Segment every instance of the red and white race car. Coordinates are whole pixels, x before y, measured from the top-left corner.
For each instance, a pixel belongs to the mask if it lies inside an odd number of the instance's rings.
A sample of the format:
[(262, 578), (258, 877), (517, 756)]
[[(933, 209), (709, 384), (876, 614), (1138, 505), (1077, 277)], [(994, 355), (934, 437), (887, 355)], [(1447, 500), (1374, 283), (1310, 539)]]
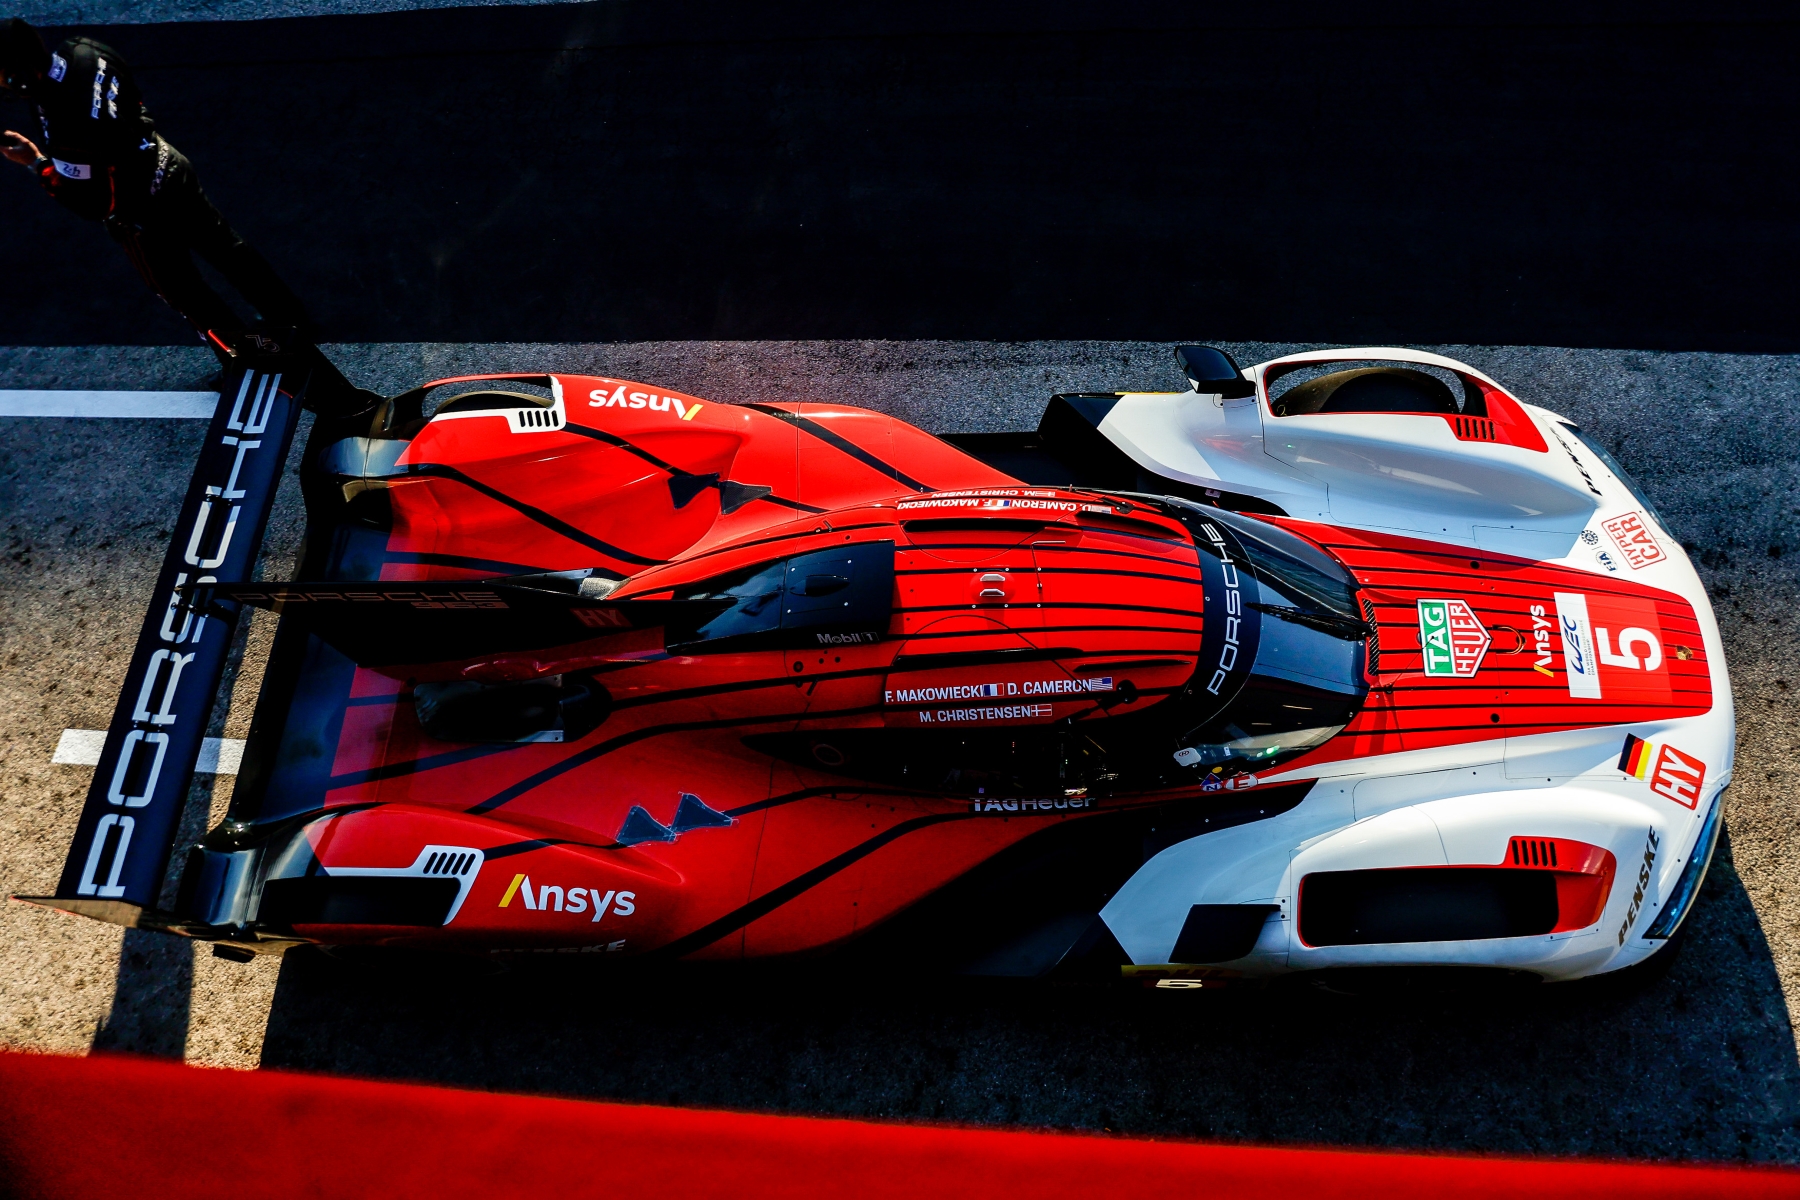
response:
[[(318, 421), (303, 467), (311, 523), (299, 582), (246, 582), (300, 391), (274, 361), (246, 362), (223, 398), (59, 889), (43, 904), (214, 940), (228, 956), (310, 942), (718, 960), (811, 954), (856, 942), (878, 955), (1003, 976), (1095, 972), (1178, 984), (1368, 967), (1487, 966), (1558, 981), (1619, 969), (1663, 948), (1691, 908), (1716, 841), (1735, 735), (1718, 629), (1695, 571), (1647, 501), (1593, 438), (1460, 362), (1414, 351), (1364, 349), (1297, 355), (1241, 370), (1219, 350), (1182, 347), (1186, 393), (1058, 395), (1035, 433), (934, 436), (876, 411), (813, 403), (718, 403), (623, 379), (550, 374), (439, 381), (387, 401), (372, 419)], [(188, 858), (175, 912), (154, 905), (218, 670), (207, 659), (245, 603), (283, 613), (230, 815)]]

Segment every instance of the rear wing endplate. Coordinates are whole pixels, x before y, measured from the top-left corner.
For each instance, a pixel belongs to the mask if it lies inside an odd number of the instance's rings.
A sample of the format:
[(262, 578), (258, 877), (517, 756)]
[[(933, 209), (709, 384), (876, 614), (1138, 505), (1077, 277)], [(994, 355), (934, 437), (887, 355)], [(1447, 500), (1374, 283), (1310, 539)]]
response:
[(154, 590), (55, 896), (19, 898), (132, 927), (155, 908), (241, 607), (226, 599), (200, 609), (191, 584), (246, 580), (255, 564), (297, 423), (310, 368), (301, 355), (245, 356), (231, 363)]

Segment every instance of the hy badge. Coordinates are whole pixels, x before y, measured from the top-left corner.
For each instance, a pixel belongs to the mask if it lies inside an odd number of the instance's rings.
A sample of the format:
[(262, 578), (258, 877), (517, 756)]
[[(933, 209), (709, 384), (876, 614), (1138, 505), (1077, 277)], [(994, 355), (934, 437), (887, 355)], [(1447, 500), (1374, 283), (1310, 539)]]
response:
[(1659, 745), (1629, 734), (1625, 740), (1617, 768), (1631, 777), (1648, 781), (1653, 792), (1689, 809), (1696, 809), (1704, 781), (1707, 765), (1668, 744)]
[(1472, 608), (1465, 600), (1454, 598), (1419, 599), (1417, 605), (1420, 641), (1424, 674), (1434, 677), (1471, 678), (1475, 676), (1489, 647), (1491, 639)]

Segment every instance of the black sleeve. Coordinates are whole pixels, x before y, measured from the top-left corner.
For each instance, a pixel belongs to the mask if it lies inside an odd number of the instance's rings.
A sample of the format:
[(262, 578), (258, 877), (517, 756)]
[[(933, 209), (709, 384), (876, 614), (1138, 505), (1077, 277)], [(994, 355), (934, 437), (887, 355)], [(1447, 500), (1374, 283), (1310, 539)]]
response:
[(110, 47), (87, 38), (74, 38), (59, 46), (52, 60), (51, 78), (60, 93), (57, 116), (70, 127), (58, 132), (74, 146), (80, 146), (99, 164), (120, 165), (139, 150), (149, 127), (140, 92), (127, 62)]

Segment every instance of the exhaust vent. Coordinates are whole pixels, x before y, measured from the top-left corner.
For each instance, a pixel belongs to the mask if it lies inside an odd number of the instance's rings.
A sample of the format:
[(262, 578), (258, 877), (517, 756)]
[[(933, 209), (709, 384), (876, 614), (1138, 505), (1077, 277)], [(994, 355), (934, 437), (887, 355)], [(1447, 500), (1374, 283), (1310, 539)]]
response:
[(561, 413), (557, 408), (532, 408), (516, 410), (512, 415), (515, 431), (547, 430), (560, 428), (562, 424)]
[(1487, 418), (1459, 415), (1450, 419), (1456, 437), (1462, 441), (1498, 442), (1494, 421)]
[(1379, 677), (1380, 665), (1379, 627), (1375, 607), (1371, 601), (1363, 598), (1362, 603), (1365, 620), (1370, 632), (1366, 645), (1367, 673), (1372, 677)]
[(1510, 841), (1509, 856), (1511, 865), (1554, 868), (1558, 865), (1555, 839), (1523, 838), (1515, 837)]
[(461, 853), (436, 852), (428, 857), (422, 872), (426, 876), (442, 875), (449, 876), (461, 876), (469, 865), (473, 863), (478, 856), (472, 851)]

